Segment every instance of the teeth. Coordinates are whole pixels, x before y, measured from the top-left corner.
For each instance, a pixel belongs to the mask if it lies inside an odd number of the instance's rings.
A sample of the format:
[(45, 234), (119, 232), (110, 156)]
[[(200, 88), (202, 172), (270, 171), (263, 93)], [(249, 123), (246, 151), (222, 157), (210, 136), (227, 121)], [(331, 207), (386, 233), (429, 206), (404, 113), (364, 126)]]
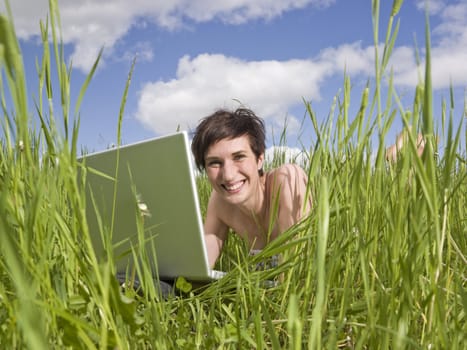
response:
[(238, 183), (230, 185), (225, 185), (223, 186), (227, 189), (226, 190), (230, 191), (234, 191), (238, 189), (242, 186), (243, 182), (238, 182)]

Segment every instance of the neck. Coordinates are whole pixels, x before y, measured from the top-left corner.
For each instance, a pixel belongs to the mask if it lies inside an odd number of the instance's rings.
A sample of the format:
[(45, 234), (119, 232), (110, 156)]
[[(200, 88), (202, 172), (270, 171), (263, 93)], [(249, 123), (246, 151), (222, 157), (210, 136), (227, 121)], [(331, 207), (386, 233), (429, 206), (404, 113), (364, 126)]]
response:
[(252, 197), (249, 201), (240, 206), (239, 208), (244, 214), (252, 217), (255, 221), (262, 222), (264, 218), (266, 212), (267, 202), (265, 194), (265, 176), (262, 176), (258, 184), (259, 188), (255, 191), (256, 195)]

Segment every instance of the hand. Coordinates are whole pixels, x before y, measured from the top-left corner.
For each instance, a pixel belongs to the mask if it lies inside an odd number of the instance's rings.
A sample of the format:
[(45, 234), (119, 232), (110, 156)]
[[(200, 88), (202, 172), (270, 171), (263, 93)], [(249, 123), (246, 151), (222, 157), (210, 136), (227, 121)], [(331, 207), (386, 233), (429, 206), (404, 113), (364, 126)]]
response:
[[(408, 141), (408, 134), (412, 128), (409, 125), (408, 129), (404, 130), (397, 136), (396, 143), (386, 149), (386, 160), (390, 162), (396, 162), (398, 155), (404, 146)], [(420, 157), (423, 153), (425, 147), (426, 141), (422, 134), (420, 132), (417, 136), (416, 144), (417, 148), (417, 155)]]

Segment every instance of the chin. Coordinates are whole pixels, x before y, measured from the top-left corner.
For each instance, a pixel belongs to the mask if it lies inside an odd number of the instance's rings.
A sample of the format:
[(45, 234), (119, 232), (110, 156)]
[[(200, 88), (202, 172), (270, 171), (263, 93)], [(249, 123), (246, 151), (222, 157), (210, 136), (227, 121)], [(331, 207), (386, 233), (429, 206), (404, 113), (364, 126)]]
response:
[(226, 193), (224, 190), (223, 196), (226, 201), (232, 204), (236, 205), (240, 204), (244, 202), (245, 198), (242, 192), (232, 194)]

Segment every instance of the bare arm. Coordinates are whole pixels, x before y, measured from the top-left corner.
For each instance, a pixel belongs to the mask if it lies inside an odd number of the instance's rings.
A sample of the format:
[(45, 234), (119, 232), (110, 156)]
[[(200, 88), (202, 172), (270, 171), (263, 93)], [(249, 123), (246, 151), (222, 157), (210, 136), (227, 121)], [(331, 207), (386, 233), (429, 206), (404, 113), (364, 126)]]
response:
[[(396, 143), (392, 145), (386, 149), (386, 160), (393, 163), (397, 161), (398, 155), (408, 141), (408, 134), (411, 130), (411, 127), (409, 127), (408, 130), (404, 130), (397, 136)], [(423, 153), (425, 145), (425, 140), (422, 134), (418, 133), (416, 143), (418, 157), (419, 155), (420, 157)]]
[(307, 189), (308, 177), (302, 168), (297, 165), (291, 164), (287, 164), (277, 169), (275, 175), (273, 190), (273, 199), (277, 194), (279, 202), (278, 223), (279, 233), (286, 230), (298, 222), (304, 217), (308, 215), (311, 210), (312, 204), (312, 200), (311, 193), (307, 193)]
[(218, 215), (218, 206), (215, 197), (216, 195), (214, 191), (209, 200), (206, 217), (204, 224), (204, 236), (208, 255), (208, 259), (210, 267), (214, 267), (215, 264), (220, 255), (225, 241), (227, 236), (228, 231), (228, 227), (221, 221)]

